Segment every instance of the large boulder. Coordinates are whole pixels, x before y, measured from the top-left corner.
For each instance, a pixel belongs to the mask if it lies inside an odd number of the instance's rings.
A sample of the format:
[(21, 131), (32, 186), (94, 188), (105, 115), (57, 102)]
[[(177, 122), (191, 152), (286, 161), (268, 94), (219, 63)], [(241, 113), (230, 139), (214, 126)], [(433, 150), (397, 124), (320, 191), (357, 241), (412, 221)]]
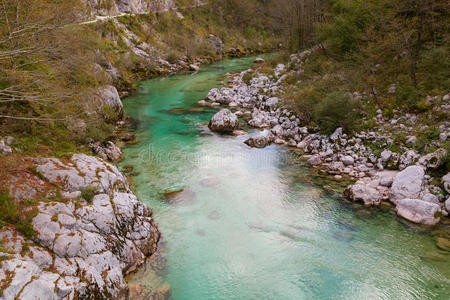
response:
[(247, 123), (251, 126), (260, 128), (269, 127), (270, 125), (270, 119), (267, 115), (266, 113), (261, 111), (256, 108), (255, 107), (252, 113), (252, 119)]
[(341, 160), (346, 166), (353, 165), (354, 163), (354, 158), (351, 156), (347, 155), (343, 157), (342, 156)]
[[(97, 97), (103, 106), (105, 106), (112, 110), (115, 114), (116, 113), (118, 118), (122, 118), (123, 114), (123, 105), (117, 90), (114, 86), (109, 85), (99, 89), (96, 94)], [(104, 116), (107, 117), (111, 117), (108, 115)]]
[(322, 164), (322, 161), (320, 155), (314, 155), (312, 156), (307, 160), (308, 164), (312, 166), (316, 166)]
[(94, 153), (98, 155), (103, 159), (105, 160), (116, 161), (120, 160), (123, 158), (123, 154), (120, 148), (116, 146), (113, 142), (109, 141), (102, 143), (98, 142), (94, 143), (90, 143), (89, 145)]
[(439, 168), (445, 161), (446, 158), (448, 154), (447, 150), (441, 148), (432, 153), (430, 153), (424, 156), (419, 159), (418, 163), (426, 168), (435, 169)]
[(448, 173), (444, 176), (442, 177), (442, 181), (444, 188), (446, 191), (446, 192), (450, 194), (450, 172)]
[(402, 170), (411, 165), (415, 163), (414, 162), (421, 156), (415, 151), (413, 150), (410, 150), (406, 151), (401, 155), (399, 160), (399, 164), (398, 168), (401, 170)]
[(265, 104), (267, 107), (271, 107), (277, 105), (280, 101), (281, 100), (277, 97), (272, 97), (268, 99), (267, 99)]
[(244, 143), (251, 147), (259, 148), (263, 148), (267, 146), (272, 142), (272, 138), (268, 136), (262, 135), (257, 135), (259, 136), (252, 137), (246, 140)]
[(369, 206), (377, 206), (381, 204), (383, 196), (382, 192), (372, 187), (362, 183), (357, 183), (345, 189), (344, 195), (351, 200), (355, 202), (359, 201), (364, 203), (364, 205)]
[(239, 124), (238, 117), (234, 114), (228, 109), (222, 109), (217, 113), (213, 116), (209, 123), (208, 127), (213, 131), (223, 133), (231, 133), (235, 130), (239, 129)]
[(440, 220), (441, 213), (441, 209), (439, 205), (434, 203), (427, 202), (417, 199), (412, 199), (406, 198), (397, 201), (396, 206), (396, 210), (398, 215), (412, 222), (422, 224), (429, 225), (433, 225), (437, 224)]
[(336, 129), (330, 136), (330, 140), (334, 142), (336, 141), (342, 136), (343, 132), (343, 128), (340, 127)]
[(390, 199), (394, 204), (399, 200), (407, 198), (414, 199), (419, 198), (419, 195), (422, 190), (424, 182), (424, 178), (425, 174), (423, 168), (418, 166), (410, 166), (397, 174), (393, 181), (389, 194), (390, 195)]

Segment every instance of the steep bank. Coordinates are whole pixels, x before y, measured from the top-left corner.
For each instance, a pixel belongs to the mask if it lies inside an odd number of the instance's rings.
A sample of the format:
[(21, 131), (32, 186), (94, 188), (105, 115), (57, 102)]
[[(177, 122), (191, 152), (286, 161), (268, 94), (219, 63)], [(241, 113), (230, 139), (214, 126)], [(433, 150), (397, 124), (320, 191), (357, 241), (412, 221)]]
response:
[[(267, 32), (258, 36), (253, 29), (250, 35), (243, 31), (242, 26), (227, 21), (227, 30), (223, 30), (224, 19), (212, 17), (217, 7), (211, 4), (192, 1), (182, 1), (178, 4), (170, 1), (88, 1), (81, 5), (75, 0), (71, 0), (63, 5), (51, 1), (44, 4), (38, 1), (16, 8), (13, 2), (6, 6), (6, 14), (0, 21), (12, 32), (20, 32), (22, 25), (31, 28), (23, 34), (11, 35), (4, 31), (0, 79), (0, 92), (2, 99), (0, 103), (0, 128), (3, 136), (13, 136), (16, 140), (15, 148), (22, 153), (33, 154), (38, 146), (54, 154), (63, 148), (73, 151), (90, 151), (88, 144), (113, 141), (116, 122), (122, 117), (119, 99), (133, 91), (133, 82), (157, 76), (167, 75), (182, 71), (195, 72), (200, 64), (207, 64), (228, 56), (240, 56), (274, 48), (275, 36)], [(17, 20), (18, 24), (7, 22), (11, 19)], [(22, 48), (29, 49), (27, 53), (22, 54)]]
[(127, 179), (116, 167), (97, 158), (81, 154), (75, 154), (65, 159), (8, 156), (0, 158), (2, 165), (9, 165), (9, 170), (3, 170), (2, 179), (2, 186), (8, 186), (10, 190), (2, 192), (0, 207), (3, 219), (11, 224), (2, 223), (0, 234), (1, 265), (0, 269), (1, 291), (0, 299), (127, 299), (128, 287), (123, 277), (144, 263), (145, 258), (155, 253), (160, 234), (154, 222), (151, 209), (141, 203), (131, 191)]

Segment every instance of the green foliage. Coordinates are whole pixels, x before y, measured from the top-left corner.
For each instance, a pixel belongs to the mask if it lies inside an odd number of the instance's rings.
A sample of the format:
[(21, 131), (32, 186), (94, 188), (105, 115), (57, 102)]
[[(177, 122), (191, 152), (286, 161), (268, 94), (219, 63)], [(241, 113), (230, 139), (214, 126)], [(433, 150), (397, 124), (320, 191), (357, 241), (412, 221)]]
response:
[(254, 73), (250, 72), (248, 72), (244, 74), (243, 79), (243, 80), (247, 85), (251, 83), (250, 82), (254, 77)]
[(175, 51), (169, 51), (168, 55), (167, 53), (166, 59), (169, 63), (173, 64), (177, 62), (178, 62), (178, 61), (180, 57), (179, 53), (178, 53)]
[(305, 87), (298, 90), (294, 90), (286, 94), (286, 99), (289, 99), (290, 106), (295, 110), (300, 117), (302, 121), (309, 125), (313, 120), (315, 107), (319, 101), (321, 94), (313, 87)]
[(396, 99), (397, 106), (405, 108), (412, 110), (416, 108), (416, 104), (420, 101), (421, 96), (418, 90), (416, 89), (411, 85), (402, 85), (397, 88)]
[(360, 103), (349, 98), (349, 96), (340, 92), (332, 92), (320, 101), (317, 104), (314, 108), (314, 120), (319, 125), (323, 132), (328, 133), (332, 133), (337, 127), (343, 127), (347, 132), (351, 132), (354, 128), (355, 124), (360, 118)]
[(31, 223), (33, 218), (37, 215), (38, 211), (36, 207), (33, 206), (37, 203), (35, 201), (25, 200), (17, 202), (10, 198), (8, 194), (4, 193), (0, 193), (0, 223), (3, 225), (10, 224), (15, 226), (18, 231), (27, 238), (32, 238), (36, 234), (33, 227)]
[(333, 1), (332, 12), (334, 16), (330, 22), (319, 24), (317, 35), (319, 42), (326, 44), (328, 49), (337, 57), (344, 57), (357, 50), (362, 40), (365, 31), (372, 17), (364, 1), (354, 0), (352, 1), (338, 0)]
[(92, 202), (92, 200), (97, 193), (98, 189), (98, 187), (92, 186), (90, 187), (88, 187), (82, 190), (81, 197), (82, 198), (86, 200), (88, 202)]
[(430, 90), (434, 88), (438, 88), (444, 92), (447, 90), (450, 85), (450, 75), (449, 77), (450, 63), (449, 50), (448, 46), (439, 46), (437, 47), (432, 47), (424, 51), (419, 62), (420, 77), (420, 81), (419, 85), (424, 89)]

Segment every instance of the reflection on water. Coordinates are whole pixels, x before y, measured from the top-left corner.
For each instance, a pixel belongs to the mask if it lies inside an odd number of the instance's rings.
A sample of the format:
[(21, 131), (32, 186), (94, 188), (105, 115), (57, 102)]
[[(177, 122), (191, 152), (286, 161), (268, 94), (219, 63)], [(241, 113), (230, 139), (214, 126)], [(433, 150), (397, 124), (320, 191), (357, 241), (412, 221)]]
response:
[(284, 148), (273, 146), (263, 149), (251, 149), (242, 142), (249, 136), (234, 137), (217, 135), (209, 132), (205, 125), (214, 111), (210, 109), (198, 109), (194, 103), (202, 99), (209, 89), (216, 86), (226, 72), (236, 72), (247, 68), (252, 58), (222, 61), (223, 68), (207, 67), (195, 75), (183, 75), (141, 82), (141, 93), (124, 101), (127, 114), (140, 120), (136, 133), (141, 143), (125, 148), (126, 161), (122, 164), (132, 164), (139, 175), (135, 177), (138, 197), (152, 208), (163, 237), (160, 252), (152, 265), (142, 269), (129, 280), (131, 284), (139, 283), (167, 290), (164, 281), (170, 284), (174, 299), (406, 299), (449, 299), (450, 265), (448, 253), (437, 249), (431, 236), (426, 232), (421, 232), (400, 222), (389, 209), (370, 210), (347, 202), (327, 192), (316, 183), (312, 173), (297, 163), (297, 156)]

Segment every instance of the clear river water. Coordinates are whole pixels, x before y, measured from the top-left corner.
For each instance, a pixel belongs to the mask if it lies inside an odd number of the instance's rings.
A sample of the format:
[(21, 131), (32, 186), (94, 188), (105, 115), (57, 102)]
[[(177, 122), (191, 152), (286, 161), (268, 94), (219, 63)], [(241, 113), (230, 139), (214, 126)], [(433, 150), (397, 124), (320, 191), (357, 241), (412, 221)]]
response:
[[(134, 180), (138, 197), (153, 209), (155, 219), (162, 234), (161, 253), (167, 266), (157, 274), (150, 270), (131, 277), (128, 281), (151, 286), (167, 282), (171, 285), (173, 299), (199, 300), (206, 299), (450, 299), (450, 254), (436, 248), (432, 232), (400, 220), (391, 209), (368, 209), (341, 199), (318, 184), (312, 172), (296, 160), (296, 155), (284, 147), (272, 146), (262, 149), (253, 149), (242, 143), (249, 136), (233, 137), (211, 133), (205, 125), (217, 109), (197, 107), (195, 103), (203, 98), (211, 88), (222, 86), (227, 72), (234, 73), (249, 68), (254, 57), (221, 61), (214, 65), (202, 67), (197, 74), (178, 75), (140, 82), (138, 94), (124, 100), (126, 113), (139, 121), (135, 130), (140, 143), (124, 148), (125, 160), (122, 165), (132, 164), (134, 168)], [(249, 129), (249, 135), (256, 134), (255, 130)], [(179, 190), (184, 192), (167, 194)]]

